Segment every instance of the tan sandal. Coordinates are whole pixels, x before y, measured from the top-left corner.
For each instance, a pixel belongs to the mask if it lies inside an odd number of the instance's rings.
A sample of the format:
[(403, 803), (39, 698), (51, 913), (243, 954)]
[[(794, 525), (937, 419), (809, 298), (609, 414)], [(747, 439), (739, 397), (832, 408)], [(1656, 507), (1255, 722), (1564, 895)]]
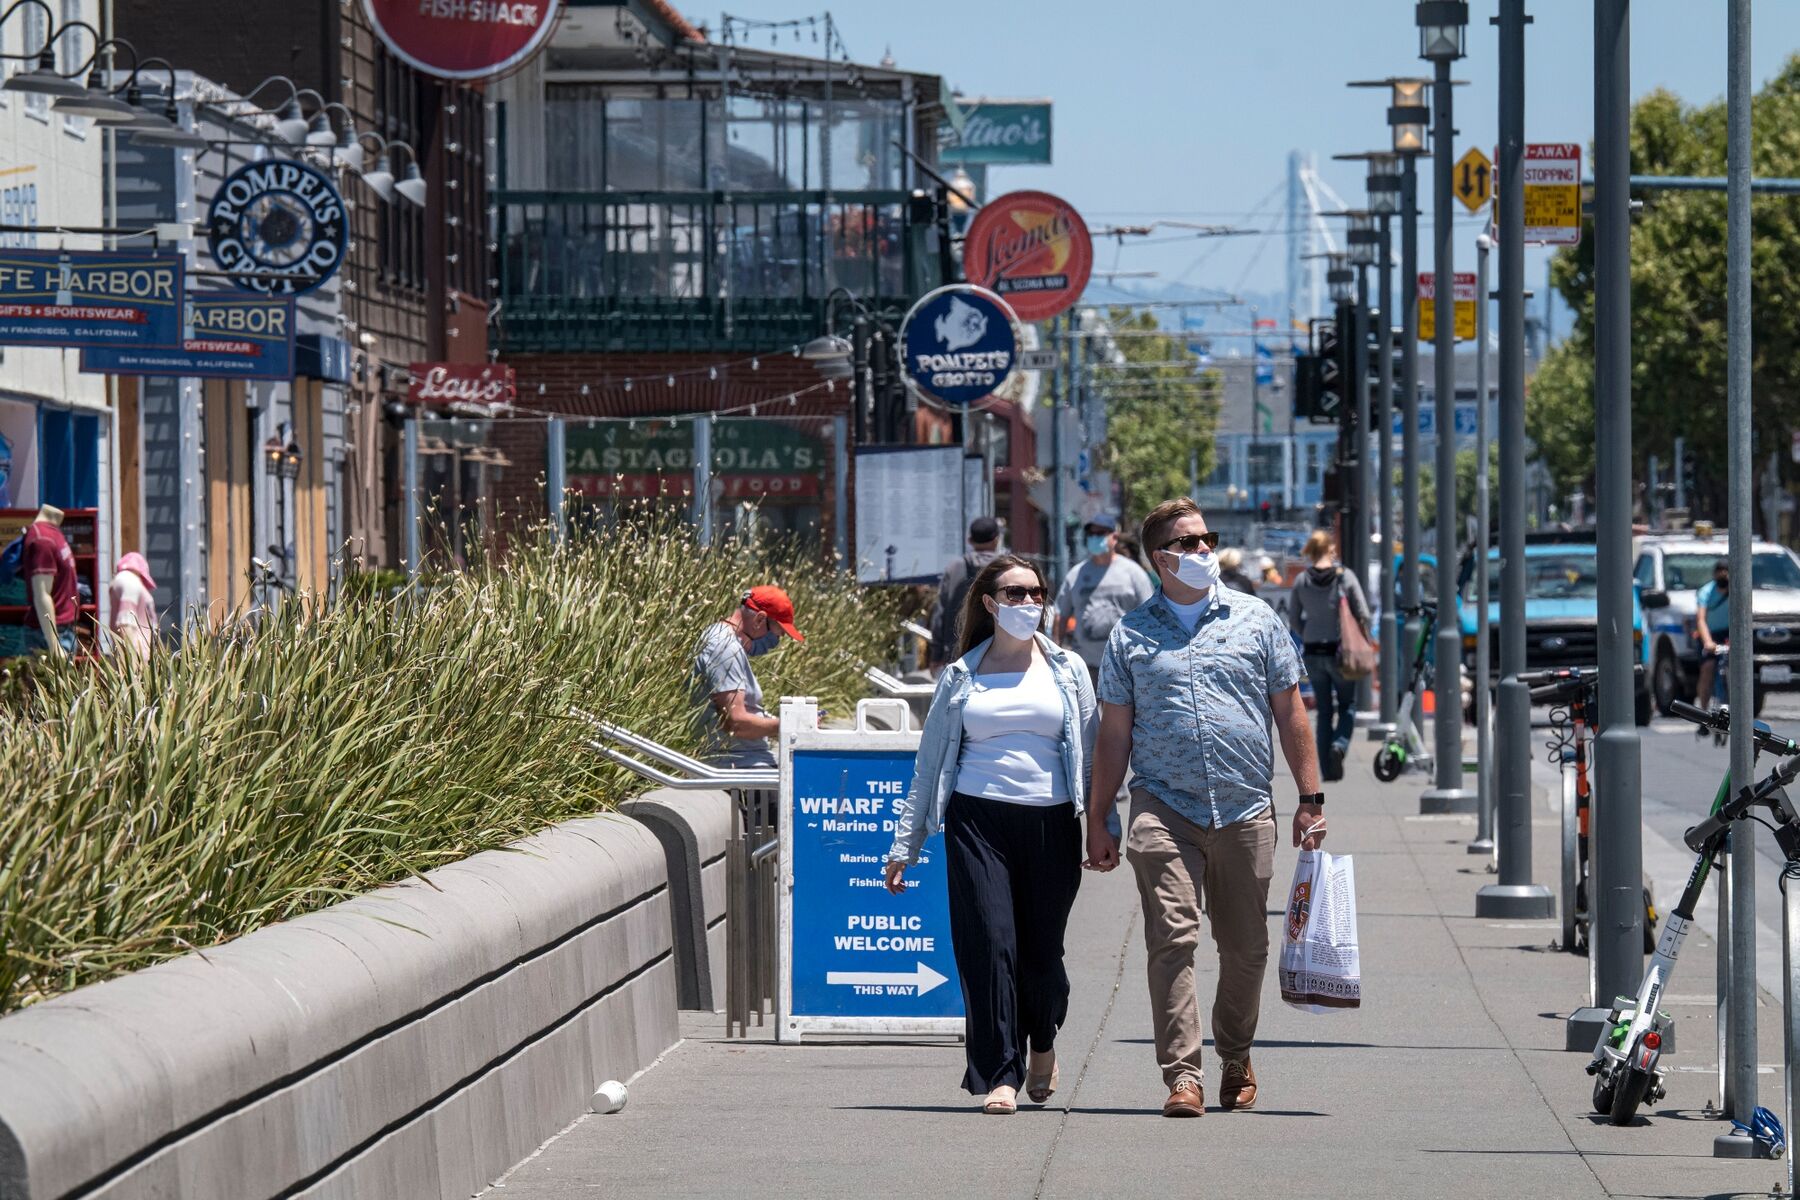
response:
[(1007, 1085), (1002, 1085), (990, 1091), (983, 1107), (983, 1112), (988, 1115), (1011, 1115), (1017, 1112), (1016, 1089)]
[(1041, 1105), (1046, 1103), (1056, 1091), (1060, 1082), (1060, 1063), (1053, 1059), (1051, 1072), (1043, 1076), (1033, 1075), (1028, 1071), (1024, 1090), (1031, 1101)]

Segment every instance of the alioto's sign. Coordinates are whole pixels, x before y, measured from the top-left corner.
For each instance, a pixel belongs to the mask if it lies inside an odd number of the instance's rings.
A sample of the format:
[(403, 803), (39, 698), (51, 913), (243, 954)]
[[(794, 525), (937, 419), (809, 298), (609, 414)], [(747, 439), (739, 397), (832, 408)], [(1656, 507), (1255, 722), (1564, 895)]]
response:
[(346, 254), (348, 233), (346, 211), (341, 196), (327, 175), (305, 164), (283, 159), (248, 164), (226, 178), (215, 195), (208, 216), (209, 244), (214, 258), (241, 289), (265, 294), (298, 295), (317, 289), (336, 273)]
[(252, 295), (189, 296), (183, 338), (177, 346), (87, 348), (81, 355), (81, 369), (86, 372), (204, 378), (291, 379), (295, 373), (296, 302), (292, 299)]
[(940, 288), (924, 296), (906, 316), (900, 332), (904, 370), (911, 383), (923, 394), (946, 405), (963, 407), (984, 401), (1003, 385), (1017, 367), (1018, 349), (1013, 312), (1000, 297), (982, 288), (963, 284)]
[(37, 250), (0, 250), (0, 344), (76, 347), (179, 345), (182, 337), (183, 269), (179, 258), (146, 253)]
[(514, 70), (535, 55), (554, 30), (562, 0), (363, 0), (364, 9), (375, 31), (394, 54), (419, 70), (448, 79), (479, 79)]

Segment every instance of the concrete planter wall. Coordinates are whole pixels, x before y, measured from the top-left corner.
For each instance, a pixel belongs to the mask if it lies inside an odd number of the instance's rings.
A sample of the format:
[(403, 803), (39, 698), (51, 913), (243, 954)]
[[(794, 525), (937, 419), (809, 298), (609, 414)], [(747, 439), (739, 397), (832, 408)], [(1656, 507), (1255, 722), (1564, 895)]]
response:
[(621, 804), (621, 810), (650, 827), (663, 847), (667, 863), (679, 1003), (682, 1009), (715, 1011), (724, 1006), (726, 994), (727, 843), (738, 814), (734, 802), (725, 792), (660, 789)]
[(664, 848), (646, 826), (620, 814), (573, 822), (322, 911), (255, 932), (234, 942), (42, 1003), (0, 1020), (0, 1198), (38, 1200), (54, 1197), (157, 1197), (228, 1200), (280, 1195), (357, 1198), (466, 1197), (519, 1161), (581, 1112), (596, 1083), (630, 1077), (679, 1039), (670, 893)]

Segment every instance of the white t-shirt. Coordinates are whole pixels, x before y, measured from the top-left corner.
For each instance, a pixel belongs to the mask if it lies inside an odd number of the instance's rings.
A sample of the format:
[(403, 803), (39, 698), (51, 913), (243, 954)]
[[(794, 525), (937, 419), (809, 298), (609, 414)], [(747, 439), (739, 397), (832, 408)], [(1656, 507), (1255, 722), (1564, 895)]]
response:
[(1165, 594), (1164, 601), (1180, 620), (1190, 633), (1197, 628), (1198, 622), (1215, 598), (1216, 587), (1199, 600), (1189, 604), (1178, 604)]
[(1024, 672), (974, 674), (971, 693), (963, 710), (963, 739), (955, 790), (967, 795), (1027, 805), (1050, 806), (1071, 800), (1062, 768), (1061, 746), (1064, 730), (1064, 701), (1048, 663), (1036, 658)]

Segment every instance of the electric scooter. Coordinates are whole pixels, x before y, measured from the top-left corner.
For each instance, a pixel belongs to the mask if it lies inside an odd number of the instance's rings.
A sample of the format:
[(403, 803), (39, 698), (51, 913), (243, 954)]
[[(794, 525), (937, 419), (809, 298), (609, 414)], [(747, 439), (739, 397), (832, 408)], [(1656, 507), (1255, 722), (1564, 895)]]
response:
[[(1616, 998), (1586, 1070), (1594, 1079), (1592, 1107), (1616, 1125), (1628, 1124), (1642, 1103), (1660, 1100), (1666, 1095), (1659, 1057), (1670, 1018), (1657, 1007), (1667, 989), (1707, 879), (1732, 824), (1760, 806), (1773, 813), (1775, 838), (1789, 863), (1800, 861), (1800, 822), (1784, 790), (1800, 773), (1800, 743), (1774, 734), (1765, 723), (1754, 724), (1754, 750), (1784, 759), (1765, 780), (1730, 797), (1730, 776), (1722, 782), (1709, 817), (1685, 833), (1684, 842), (1698, 857), (1685, 889), (1670, 915), (1636, 996)], [(1721, 735), (1729, 732), (1731, 715), (1723, 709), (1708, 713), (1683, 702), (1674, 703), (1671, 713)]]
[(1391, 782), (1408, 770), (1429, 773), (1434, 769), (1434, 755), (1425, 742), (1421, 725), (1423, 695), (1432, 685), (1432, 665), (1427, 658), (1436, 631), (1437, 610), (1434, 605), (1422, 604), (1417, 607), (1402, 610), (1404, 616), (1422, 614), (1424, 627), (1408, 668), (1408, 685), (1397, 706), (1394, 730), (1386, 738), (1375, 756), (1373, 766), (1377, 780)]

